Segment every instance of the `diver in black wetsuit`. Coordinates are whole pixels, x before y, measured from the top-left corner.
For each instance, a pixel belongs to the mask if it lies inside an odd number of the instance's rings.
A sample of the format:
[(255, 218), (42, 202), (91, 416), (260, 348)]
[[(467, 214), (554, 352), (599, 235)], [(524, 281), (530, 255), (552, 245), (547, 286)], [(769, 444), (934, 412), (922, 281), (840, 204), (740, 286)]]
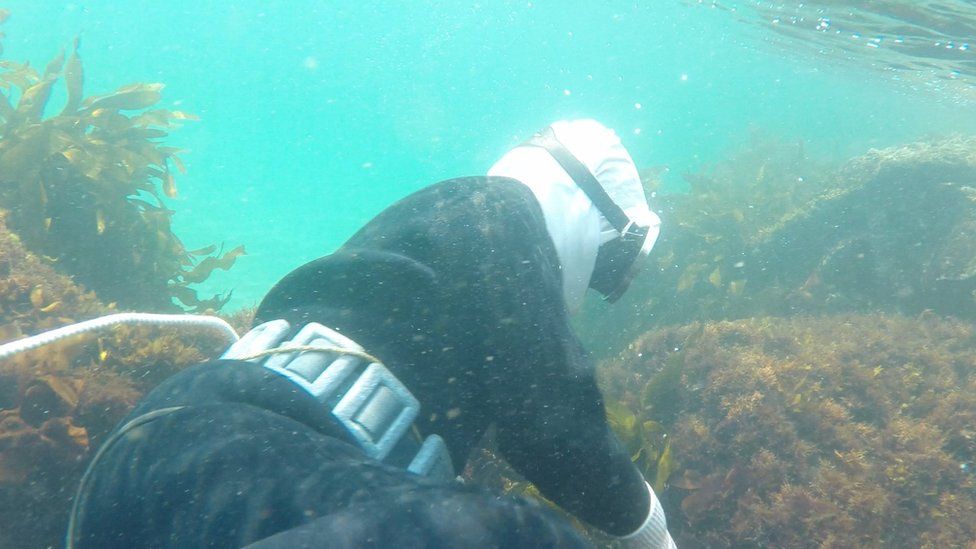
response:
[(500, 453), (547, 496), (575, 516), (634, 547), (673, 547), (659, 502), (608, 427), (592, 365), (570, 327), (568, 312), (577, 309), (588, 286), (616, 300), (657, 237), (659, 221), (646, 204), (634, 164), (614, 133), (593, 120), (558, 122), (507, 154), (485, 176), (454, 179), (423, 189), (386, 209), (334, 253), (296, 269), (270, 290), (257, 311), (255, 328), (218, 360), (188, 369), (161, 384), (142, 401), (99, 450), (79, 488), (68, 534), (68, 547), (175, 547), (488, 546), (583, 546), (586, 542), (566, 523), (538, 505), (486, 493), (452, 478), (489, 427), (494, 424)]

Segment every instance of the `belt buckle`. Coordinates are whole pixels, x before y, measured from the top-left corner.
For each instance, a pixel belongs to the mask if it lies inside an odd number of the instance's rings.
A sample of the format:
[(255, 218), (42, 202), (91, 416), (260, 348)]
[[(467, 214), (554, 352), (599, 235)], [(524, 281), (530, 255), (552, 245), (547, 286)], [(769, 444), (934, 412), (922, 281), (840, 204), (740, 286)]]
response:
[[(371, 361), (362, 372), (366, 358), (341, 353), (345, 350), (362, 353), (363, 348), (347, 337), (318, 323), (308, 323), (292, 339), (283, 342), (290, 328), (286, 321), (278, 320), (265, 323), (255, 328), (226, 352), (222, 358), (243, 358), (277, 346), (285, 350), (289, 347), (334, 347), (337, 351), (279, 353), (260, 362), (262, 366), (286, 377), (324, 404), (331, 406), (338, 399), (331, 413), (346, 429), (368, 456), (383, 461), (407, 431), (419, 413), (420, 404), (407, 388), (381, 363)], [(351, 380), (357, 373), (359, 379)]]
[(369, 365), (366, 370), (346, 393), (331, 412), (357, 440), (368, 455), (379, 460), (383, 460), (403, 436), (419, 413), (420, 403), (399, 380), (386, 368), (381, 364), (373, 362)]

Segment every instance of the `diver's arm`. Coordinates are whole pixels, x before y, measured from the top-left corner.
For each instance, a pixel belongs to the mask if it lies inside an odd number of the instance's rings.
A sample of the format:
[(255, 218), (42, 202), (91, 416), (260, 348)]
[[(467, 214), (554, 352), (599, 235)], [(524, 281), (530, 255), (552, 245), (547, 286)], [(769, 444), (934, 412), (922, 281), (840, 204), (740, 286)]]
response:
[(655, 495), (603, 419), (601, 403), (592, 400), (596, 388), (579, 392), (590, 395), (581, 399), (570, 396), (571, 391), (557, 386), (548, 386), (545, 392), (555, 398), (538, 395), (540, 406), (535, 407), (535, 418), (524, 415), (510, 416), (499, 424), (498, 439), (501, 452), (514, 467), (536, 485), (544, 495), (582, 520), (619, 539), (629, 547), (668, 548), (674, 545), (668, 533), (663, 510)]
[[(609, 427), (601, 394), (595, 381), (595, 367), (573, 331), (564, 302), (558, 261), (538, 223), (526, 222), (516, 238), (502, 228), (494, 228), (497, 249), (509, 249), (511, 254), (493, 254), (481, 260), (480, 272), (489, 274), (465, 281), (482, 297), (477, 302), (481, 313), (485, 344), (493, 355), (487, 381), (496, 404), (495, 414), (502, 454), (549, 498), (589, 524), (641, 547), (654, 547), (643, 543), (656, 536), (669, 542), (661, 509), (643, 477)], [(514, 217), (530, 218), (528, 213)]]
[(572, 419), (565, 417), (560, 419), (533, 422), (530, 428), (520, 428), (513, 421), (499, 424), (498, 439), (501, 452), (514, 468), (537, 486), (544, 495), (582, 520), (612, 535), (623, 536), (638, 530), (645, 518), (649, 507), (648, 495), (643, 478), (609, 432), (600, 432), (600, 426), (587, 426), (577, 423), (574, 428)]
[(563, 303), (558, 270), (536, 253), (507, 266), (500, 263), (494, 265), (515, 283), (507, 288), (496, 285), (482, 288), (490, 298), (483, 302), (486, 318), (503, 320), (493, 322), (489, 344), (495, 353), (492, 363), (495, 374), (487, 379), (498, 405), (496, 413), (500, 449), (509, 462), (540, 489), (543, 494), (584, 521), (614, 536), (628, 536), (639, 531), (652, 509), (648, 489), (644, 479), (607, 424), (602, 396), (595, 381), (594, 366), (573, 331)]
[[(505, 417), (498, 422), (498, 439), (500, 450), (513, 467), (536, 485), (544, 495), (582, 520), (613, 536), (629, 537), (638, 533), (645, 526), (664, 529), (663, 513), (641, 474), (608, 426), (604, 416), (602, 401), (592, 376), (563, 376), (549, 375), (545, 386), (531, 392), (531, 383), (521, 384), (528, 389), (513, 395), (512, 407), (521, 402), (520, 412)], [(546, 370), (550, 364), (523, 364), (521, 368)], [(654, 518), (648, 523), (653, 511), (660, 519)]]

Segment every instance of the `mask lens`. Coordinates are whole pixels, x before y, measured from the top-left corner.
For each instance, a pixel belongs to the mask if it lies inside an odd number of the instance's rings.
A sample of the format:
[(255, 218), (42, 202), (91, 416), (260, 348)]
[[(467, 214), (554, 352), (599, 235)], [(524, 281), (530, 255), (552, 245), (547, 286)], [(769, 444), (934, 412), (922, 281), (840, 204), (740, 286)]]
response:
[(649, 227), (638, 227), (631, 224), (622, 236), (606, 243), (601, 246), (598, 253), (595, 267), (589, 286), (604, 295), (605, 300), (612, 303), (625, 293), (633, 279), (639, 271), (650, 250), (653, 243), (649, 236)]

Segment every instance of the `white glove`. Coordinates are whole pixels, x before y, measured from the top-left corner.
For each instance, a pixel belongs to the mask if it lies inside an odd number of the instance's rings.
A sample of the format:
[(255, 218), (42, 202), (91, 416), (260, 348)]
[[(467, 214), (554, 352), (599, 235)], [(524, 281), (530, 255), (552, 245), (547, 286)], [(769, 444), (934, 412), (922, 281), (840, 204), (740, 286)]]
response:
[(663, 509), (650, 485), (644, 481), (649, 493), (650, 505), (647, 517), (642, 525), (634, 533), (618, 538), (622, 547), (637, 549), (676, 549), (676, 546), (667, 529), (666, 520)]

